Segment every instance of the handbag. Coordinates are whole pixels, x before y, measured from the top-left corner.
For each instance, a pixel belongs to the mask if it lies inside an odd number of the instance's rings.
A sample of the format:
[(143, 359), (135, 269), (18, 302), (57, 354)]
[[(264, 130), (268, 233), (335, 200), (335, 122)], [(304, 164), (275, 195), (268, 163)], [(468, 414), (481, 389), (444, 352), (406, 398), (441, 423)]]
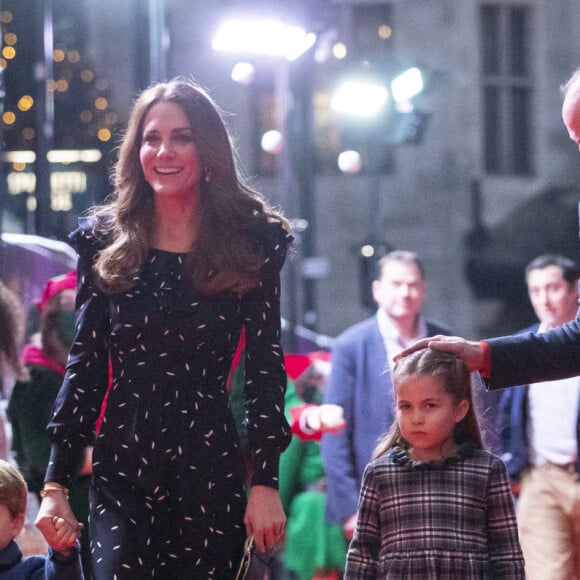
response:
[(274, 557), (269, 552), (262, 552), (256, 549), (253, 536), (248, 536), (245, 541), (242, 557), (234, 580), (264, 580), (267, 571)]

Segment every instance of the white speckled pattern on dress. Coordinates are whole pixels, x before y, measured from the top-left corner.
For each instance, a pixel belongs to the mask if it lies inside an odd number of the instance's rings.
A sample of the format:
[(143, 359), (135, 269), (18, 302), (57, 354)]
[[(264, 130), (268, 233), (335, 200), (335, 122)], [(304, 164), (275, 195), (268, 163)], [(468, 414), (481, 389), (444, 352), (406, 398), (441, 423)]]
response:
[(243, 522), (246, 498), (236, 432), (229, 405), (226, 380), (243, 325), (246, 329), (246, 398), (249, 442), (253, 453), (253, 483), (277, 487), (279, 455), (289, 442), (290, 432), (282, 411), (286, 380), (280, 338), (280, 272), (291, 237), (277, 224), (264, 224), (255, 237), (264, 248), (265, 260), (259, 285), (244, 295), (205, 296), (193, 289), (183, 278), (184, 255), (152, 249), (131, 291), (106, 297), (98, 290), (93, 280), (92, 265), (99, 245), (87, 219), (72, 236), (79, 250), (78, 331), (49, 429), (53, 443), (48, 479), (69, 485), (82, 448), (90, 438), (107, 388), (109, 357), (113, 378), (103, 424), (95, 447), (90, 526), (95, 573), (97, 580), (155, 578), (230, 578), (239, 558), (245, 533)]

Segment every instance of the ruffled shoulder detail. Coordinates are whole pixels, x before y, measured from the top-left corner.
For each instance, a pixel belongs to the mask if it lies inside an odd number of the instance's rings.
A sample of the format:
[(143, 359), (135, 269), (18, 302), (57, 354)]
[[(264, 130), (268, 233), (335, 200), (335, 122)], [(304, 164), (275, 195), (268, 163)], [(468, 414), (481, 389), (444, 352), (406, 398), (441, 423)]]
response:
[(104, 239), (98, 228), (98, 219), (94, 216), (88, 217), (80, 217), (78, 220), (78, 228), (69, 234), (69, 238), (79, 257), (77, 265), (77, 276), (83, 278), (91, 273), (93, 265), (100, 251), (104, 248), (106, 244)]
[(279, 271), (282, 267), (288, 253), (288, 249), (294, 238), (279, 222), (265, 222), (260, 224), (256, 227), (254, 235), (256, 244), (262, 248), (264, 256), (264, 267), (272, 267)]
[(100, 249), (104, 245), (98, 232), (98, 222), (95, 216), (86, 216), (78, 218), (78, 228), (69, 234), (69, 239), (80, 254), (82, 248), (87, 246)]
[(388, 452), (387, 456), (392, 463), (396, 465), (405, 466), (414, 469), (439, 469), (447, 465), (451, 465), (462, 461), (466, 458), (472, 456), (477, 448), (475, 444), (471, 442), (466, 442), (458, 447), (456, 455), (441, 461), (432, 461), (426, 462), (416, 461), (410, 458), (407, 450), (400, 446), (395, 446)]
[(84, 216), (78, 218), (78, 227), (74, 231), (69, 234), (69, 238), (73, 241), (77, 241), (81, 237), (90, 239), (96, 237), (96, 232), (97, 220), (95, 216)]

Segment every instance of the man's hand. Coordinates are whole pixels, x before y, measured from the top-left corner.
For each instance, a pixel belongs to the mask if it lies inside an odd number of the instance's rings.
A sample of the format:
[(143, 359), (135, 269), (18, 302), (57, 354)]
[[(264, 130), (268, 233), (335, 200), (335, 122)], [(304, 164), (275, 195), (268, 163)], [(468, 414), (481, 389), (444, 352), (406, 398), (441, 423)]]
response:
[(480, 343), (475, 341), (468, 341), (460, 337), (452, 336), (438, 335), (421, 339), (409, 346), (394, 357), (395, 362), (420, 349), (427, 348), (451, 353), (456, 355), (463, 360), (470, 372), (478, 371), (482, 369), (484, 358), (484, 350)]

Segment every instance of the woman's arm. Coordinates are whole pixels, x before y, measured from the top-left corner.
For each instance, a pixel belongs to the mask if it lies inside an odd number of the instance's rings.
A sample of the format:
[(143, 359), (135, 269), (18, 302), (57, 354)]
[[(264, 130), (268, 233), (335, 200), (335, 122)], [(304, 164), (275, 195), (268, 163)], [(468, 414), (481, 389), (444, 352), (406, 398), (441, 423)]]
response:
[(270, 548), (281, 541), (286, 520), (278, 492), (278, 479), (280, 455), (289, 444), (291, 437), (290, 428), (284, 414), (284, 398), (287, 380), (281, 343), (280, 294), (280, 270), (285, 259), (287, 245), (286, 232), (276, 224), (267, 224), (265, 247), (266, 260), (262, 269), (258, 286), (242, 297), (242, 306), (246, 336), (245, 397), (248, 420), (247, 430), (252, 459), (252, 487), (244, 520), (248, 534), (253, 534), (258, 549)]
[(74, 236), (79, 254), (77, 271), (76, 322), (77, 332), (68, 359), (65, 377), (56, 399), (48, 428), (48, 432), (51, 443), (51, 454), (45, 480), (57, 482), (67, 488), (71, 487), (86, 447), (94, 443), (96, 421), (107, 389), (109, 376), (108, 365), (109, 300), (97, 287), (92, 270), (94, 258), (99, 249), (90, 231), (79, 229)]

